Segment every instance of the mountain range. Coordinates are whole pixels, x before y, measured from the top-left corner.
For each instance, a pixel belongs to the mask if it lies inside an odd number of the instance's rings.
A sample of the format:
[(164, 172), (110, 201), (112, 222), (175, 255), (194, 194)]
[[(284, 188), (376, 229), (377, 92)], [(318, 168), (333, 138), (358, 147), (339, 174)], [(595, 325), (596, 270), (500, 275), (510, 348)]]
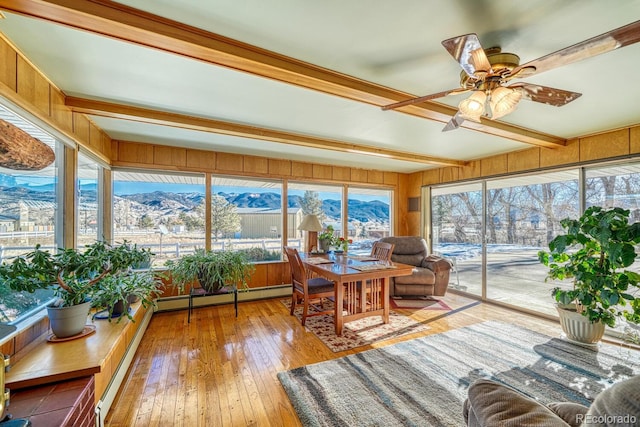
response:
[[(114, 211), (119, 212), (125, 204), (127, 212), (133, 212), (140, 214), (147, 212), (155, 216), (168, 216), (190, 211), (204, 202), (204, 194), (197, 192), (185, 192), (179, 193), (159, 191), (141, 193), (114, 195)], [(40, 186), (36, 189), (29, 186), (13, 186), (0, 182), (0, 200), (5, 202), (4, 211), (15, 209), (5, 203), (14, 205), (20, 200), (55, 202), (55, 193), (52, 186)], [(218, 195), (240, 208), (256, 208), (277, 209), (281, 208), (281, 196), (276, 193), (267, 192), (263, 193), (248, 192), (244, 193), (227, 193), (219, 192)], [(384, 222), (389, 220), (389, 205), (381, 201), (362, 201), (354, 199), (349, 199), (348, 204), (350, 219), (362, 222)], [(79, 186), (80, 202), (84, 205), (96, 205), (96, 190), (95, 183)], [(341, 201), (333, 199), (322, 200), (323, 209), (329, 218), (338, 219), (341, 214)], [(289, 195), (288, 200), (288, 207), (300, 207), (301, 196)]]

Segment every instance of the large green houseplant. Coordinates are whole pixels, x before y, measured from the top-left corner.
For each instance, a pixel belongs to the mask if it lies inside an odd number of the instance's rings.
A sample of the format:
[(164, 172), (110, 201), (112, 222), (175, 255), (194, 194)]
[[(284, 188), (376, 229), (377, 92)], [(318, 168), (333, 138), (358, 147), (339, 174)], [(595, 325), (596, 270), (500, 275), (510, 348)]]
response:
[(215, 251), (198, 249), (192, 254), (187, 254), (176, 260), (168, 260), (166, 264), (171, 279), (171, 283), (179, 289), (181, 293), (184, 292), (185, 286), (198, 281), (203, 288), (210, 292), (214, 292), (226, 285), (234, 285), (241, 289), (248, 287), (248, 280), (255, 270), (254, 266), (248, 259), (246, 252), (242, 251)]
[[(574, 310), (592, 325), (599, 325), (603, 334), (605, 325), (615, 327), (617, 318), (623, 317), (632, 323), (640, 323), (640, 300), (639, 289), (640, 275), (628, 268), (635, 262), (637, 255), (635, 246), (640, 242), (640, 223), (629, 223), (630, 211), (620, 208), (605, 209), (593, 205), (578, 219), (562, 219), (561, 224), (565, 232), (552, 240), (549, 244), (549, 251), (539, 251), (539, 260), (550, 269), (546, 278), (556, 280), (570, 279), (574, 283), (572, 289), (553, 288), (552, 295), (559, 304), (559, 312), (562, 316), (562, 310)], [(582, 342), (578, 335), (572, 338)], [(590, 341), (597, 341), (601, 336)]]
[(109, 320), (116, 318), (120, 321), (125, 316), (132, 320), (134, 319), (128, 308), (132, 302), (140, 301), (144, 308), (153, 304), (153, 298), (160, 289), (162, 285), (160, 278), (157, 274), (150, 270), (143, 271), (130, 271), (125, 274), (107, 276), (102, 279), (99, 286), (94, 291), (91, 298), (91, 305), (98, 310), (93, 318), (105, 318)]
[[(90, 309), (91, 299), (101, 288), (104, 281), (116, 276), (127, 274), (131, 267), (147, 259), (149, 251), (127, 242), (117, 245), (111, 245), (103, 241), (98, 241), (81, 249), (67, 248), (54, 253), (42, 249), (38, 244), (34, 250), (9, 262), (0, 263), (0, 279), (3, 285), (15, 291), (33, 292), (39, 289), (53, 289), (57, 299), (47, 307), (52, 329), (58, 338), (63, 338), (81, 333)], [(72, 318), (78, 322), (71, 326), (58, 326), (57, 321), (58, 317), (65, 319)], [(69, 316), (69, 310), (60, 311), (71, 307), (76, 314)]]

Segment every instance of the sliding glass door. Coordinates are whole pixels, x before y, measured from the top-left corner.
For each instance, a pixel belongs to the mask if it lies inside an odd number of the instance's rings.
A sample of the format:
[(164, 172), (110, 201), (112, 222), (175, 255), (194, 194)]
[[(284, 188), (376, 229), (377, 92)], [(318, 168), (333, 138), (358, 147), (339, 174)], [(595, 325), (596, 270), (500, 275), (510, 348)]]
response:
[(482, 247), (481, 243), (482, 227), (482, 185), (478, 183), (469, 184), (447, 187), (434, 188), (431, 192), (432, 243), (433, 251), (451, 260), (454, 264), (454, 269), (451, 273), (450, 286), (480, 296), (482, 292)]
[(538, 260), (537, 253), (542, 249), (548, 249), (548, 243), (559, 231), (559, 221), (566, 217), (576, 217), (579, 211), (578, 194), (578, 170), (523, 176), (487, 181), (486, 202), (486, 239), (487, 267), (486, 280), (487, 298), (493, 300), (548, 314), (555, 314), (551, 299), (551, 288), (559, 284), (545, 283), (546, 269)]

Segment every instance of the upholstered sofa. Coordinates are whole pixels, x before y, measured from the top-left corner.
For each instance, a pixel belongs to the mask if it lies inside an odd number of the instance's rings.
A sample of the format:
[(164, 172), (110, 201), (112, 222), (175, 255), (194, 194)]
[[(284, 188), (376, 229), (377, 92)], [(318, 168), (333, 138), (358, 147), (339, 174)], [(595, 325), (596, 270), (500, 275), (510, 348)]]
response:
[(380, 241), (395, 244), (391, 257), (392, 261), (415, 266), (412, 275), (398, 277), (391, 279), (390, 295), (394, 297), (413, 296), (444, 296), (448, 288), (450, 271), (453, 263), (442, 257), (429, 254), (426, 242), (423, 238), (415, 236), (395, 236), (380, 239)]
[(615, 384), (600, 393), (589, 407), (574, 402), (557, 402), (544, 405), (507, 386), (494, 381), (483, 379), (475, 381), (469, 388), (468, 397), (464, 403), (463, 414), (467, 426), (472, 427), (498, 426), (505, 427), (538, 427), (551, 426), (556, 427), (569, 426), (573, 427), (590, 426), (640, 426), (640, 376), (635, 376)]

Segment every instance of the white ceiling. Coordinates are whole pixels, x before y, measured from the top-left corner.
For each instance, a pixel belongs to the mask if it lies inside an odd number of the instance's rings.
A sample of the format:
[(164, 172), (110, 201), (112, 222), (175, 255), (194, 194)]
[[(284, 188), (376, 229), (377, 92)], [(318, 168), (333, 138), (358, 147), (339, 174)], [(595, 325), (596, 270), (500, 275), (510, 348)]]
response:
[[(74, 22), (55, 23), (57, 14), (35, 10), (36, 3), (66, 3), (61, 1), (15, 2), (0, 0), (5, 19), (0, 20), (0, 31), (68, 96), (193, 116), (351, 144), (356, 154), (141, 122), (92, 114), (91, 119), (114, 139), (190, 147), (363, 168), (409, 172), (440, 166), (433, 164), (356, 153), (376, 148), (460, 162), (527, 148), (532, 145), (470, 129), (440, 132), (445, 123), (396, 111), (383, 111), (374, 105), (229, 68), (144, 46), (100, 35), (97, 26), (94, 31), (76, 30)], [(340, 1), (303, 2), (298, 0), (132, 0), (119, 3), (407, 94), (418, 96), (458, 87), (461, 68), (442, 46), (441, 40), (468, 33), (477, 33), (484, 48), (499, 46), (505, 51), (518, 54), (523, 63), (640, 19), (640, 0), (618, 0), (614, 3), (599, 0), (551, 1), (458, 0)], [(640, 123), (640, 109), (634, 107), (640, 95), (637, 72), (640, 56), (640, 43), (538, 74), (524, 81), (582, 93), (582, 97), (561, 108), (522, 100), (516, 111), (500, 121), (564, 139)], [(464, 95), (435, 100), (455, 107)], [(119, 11), (119, 17), (136, 14)], [(112, 29), (124, 24), (112, 21)]]

